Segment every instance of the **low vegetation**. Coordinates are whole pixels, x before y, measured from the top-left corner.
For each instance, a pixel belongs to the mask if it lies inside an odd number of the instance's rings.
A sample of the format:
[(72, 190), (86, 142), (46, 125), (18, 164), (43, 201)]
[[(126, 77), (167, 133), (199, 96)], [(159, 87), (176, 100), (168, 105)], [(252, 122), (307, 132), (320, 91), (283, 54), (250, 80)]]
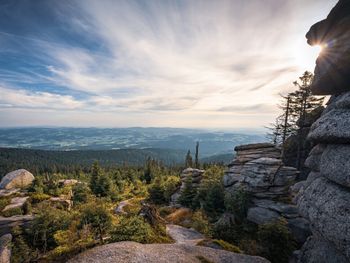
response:
[[(149, 158), (143, 168), (125, 166), (105, 169), (95, 163), (88, 172), (80, 171), (74, 174), (54, 173), (45, 173), (37, 175), (35, 181), (28, 190), (29, 199), (23, 207), (3, 212), (4, 217), (20, 214), (31, 214), (36, 217), (28, 228), (22, 229), (17, 227), (13, 229), (13, 262), (29, 262), (33, 261), (48, 262), (63, 262), (77, 253), (95, 246), (111, 242), (132, 241), (143, 243), (168, 243), (173, 241), (166, 233), (165, 223), (171, 223), (194, 229), (203, 234), (206, 238), (202, 245), (218, 248), (233, 252), (264, 256), (274, 262), (285, 262), (295, 246), (284, 221), (258, 227), (245, 219), (250, 198), (242, 189), (226, 196), (221, 182), (225, 167), (218, 165), (203, 165), (206, 171), (200, 183), (196, 188), (192, 187), (192, 178), (187, 180), (179, 198), (181, 208), (170, 206), (171, 196), (180, 189), (180, 167), (167, 167)], [(162, 217), (148, 218), (140, 215), (145, 203), (150, 204), (151, 210)], [(218, 223), (224, 214), (234, 214), (234, 222)], [(1, 210), (10, 203), (10, 197), (2, 197), (0, 201)], [(73, 183), (65, 185), (61, 181), (67, 178), (77, 180)], [(123, 211), (116, 213), (116, 207), (124, 200)], [(71, 200), (73, 205), (66, 206), (66, 200)], [(211, 262), (204, 258), (197, 258), (202, 262)]]

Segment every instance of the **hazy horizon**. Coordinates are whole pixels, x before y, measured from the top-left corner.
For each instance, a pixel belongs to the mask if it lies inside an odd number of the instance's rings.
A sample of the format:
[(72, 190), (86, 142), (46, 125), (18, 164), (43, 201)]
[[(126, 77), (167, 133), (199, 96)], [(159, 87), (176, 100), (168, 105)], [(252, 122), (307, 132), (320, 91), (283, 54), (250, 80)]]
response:
[(160, 127), (226, 130), (263, 130), (278, 114), (279, 94), (285, 94), (293, 89), (292, 83), (306, 70), (313, 71), (314, 63), (318, 50), (308, 46), (304, 37), (310, 26), (325, 17), (335, 4), (336, 0), (292, 0), (244, 1), (240, 0), (202, 1), (122, 1), (67, 0), (57, 1), (19, 1), (1, 0), (0, 7), (0, 122), (2, 127), (28, 127), (39, 126), (72, 127)]

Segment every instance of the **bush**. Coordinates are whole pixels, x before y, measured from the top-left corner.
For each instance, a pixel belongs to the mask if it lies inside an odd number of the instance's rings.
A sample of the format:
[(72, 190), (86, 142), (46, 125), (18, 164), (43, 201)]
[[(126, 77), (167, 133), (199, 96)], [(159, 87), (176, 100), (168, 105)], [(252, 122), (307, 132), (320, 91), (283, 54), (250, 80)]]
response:
[(153, 229), (150, 225), (143, 220), (143, 218), (136, 216), (126, 217), (128, 216), (122, 216), (118, 225), (115, 227), (111, 233), (111, 238), (113, 242), (126, 241), (133, 241), (141, 243), (153, 243), (157, 239)]
[(12, 229), (11, 233), (13, 238), (12, 241), (11, 258), (11, 262), (15, 263), (30, 262), (31, 257), (34, 257), (34, 253), (29, 246), (26, 241), (23, 235), (22, 229), (18, 226), (16, 226)]
[(91, 193), (90, 189), (86, 184), (82, 183), (77, 183), (79, 184), (74, 185), (72, 190), (73, 192), (73, 202), (78, 203), (86, 203), (91, 195)]
[(242, 239), (239, 243), (239, 247), (243, 250), (245, 254), (251, 255), (255, 255), (253, 256), (260, 254), (261, 248), (257, 241), (258, 240), (250, 239)]
[(32, 222), (31, 226), (28, 230), (28, 233), (33, 246), (39, 249), (45, 253), (49, 249), (54, 248), (57, 244), (54, 238), (55, 232), (59, 230), (63, 230), (67, 229), (71, 221), (70, 214), (63, 210), (57, 209), (52, 207), (48, 204), (39, 204), (38, 209), (39, 213)]
[(182, 205), (186, 207), (192, 208), (193, 206), (193, 202), (196, 195), (196, 191), (193, 187), (192, 180), (192, 176), (188, 176), (185, 181), (183, 190), (182, 190), (178, 200), (178, 202)]
[(191, 226), (196, 230), (201, 233), (209, 237), (212, 235), (212, 231), (210, 223), (209, 223), (207, 218), (203, 212), (199, 210), (194, 213), (192, 217), (192, 222)]
[(163, 218), (165, 218), (177, 210), (176, 209), (175, 207), (167, 206), (163, 206), (165, 207), (160, 207), (159, 210), (159, 215)]
[(289, 257), (296, 248), (292, 235), (287, 226), (287, 221), (281, 219), (276, 222), (265, 224), (259, 226), (258, 234), (258, 238), (261, 248), (262, 248), (261, 255), (262, 256), (268, 259), (273, 263), (281, 263), (288, 262)]
[(225, 196), (225, 203), (226, 211), (230, 212), (234, 214), (236, 219), (240, 222), (243, 222), (246, 217), (249, 203), (250, 202), (250, 198), (249, 193), (240, 188), (241, 189), (238, 189), (232, 193), (227, 193)]
[(51, 196), (47, 194), (41, 193), (33, 193), (30, 198), (32, 203), (34, 204), (39, 203), (46, 200), (50, 199)]
[(0, 211), (2, 211), (5, 207), (11, 203), (11, 198), (9, 197), (4, 197), (0, 198)]
[(162, 181), (160, 177), (156, 177), (152, 185), (148, 188), (149, 198), (152, 203), (157, 204), (165, 204), (166, 202), (166, 200), (164, 196), (165, 188)]
[(112, 216), (103, 203), (97, 203), (97, 205), (94, 201), (94, 203), (90, 203), (82, 207), (82, 209), (80, 217), (80, 229), (82, 229), (85, 225), (90, 226), (96, 238), (100, 240), (101, 243), (103, 243), (103, 238), (106, 233), (108, 233), (112, 226)]
[(171, 198), (171, 197), (177, 190), (181, 184), (181, 181), (179, 177), (177, 176), (168, 176), (167, 175), (166, 180), (164, 183), (164, 197), (166, 201), (166, 202), (170, 202)]
[(16, 208), (9, 209), (3, 212), (2, 213), (3, 216), (5, 217), (9, 217), (17, 215), (23, 215), (23, 211), (20, 207), (16, 207)]
[(186, 220), (190, 220), (192, 216), (192, 212), (190, 209), (186, 208), (180, 208), (166, 217), (166, 220), (174, 224), (180, 224), (184, 221)]
[(220, 246), (222, 249), (235, 253), (242, 253), (242, 252), (239, 247), (238, 247), (227, 242), (223, 240), (219, 240), (215, 239), (211, 241), (213, 242), (213, 243)]

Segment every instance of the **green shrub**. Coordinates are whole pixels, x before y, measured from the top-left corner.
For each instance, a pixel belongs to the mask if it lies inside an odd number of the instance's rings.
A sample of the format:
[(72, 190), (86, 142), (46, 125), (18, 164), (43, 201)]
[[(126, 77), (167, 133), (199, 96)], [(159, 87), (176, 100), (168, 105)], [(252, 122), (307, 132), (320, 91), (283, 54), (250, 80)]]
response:
[(81, 183), (77, 183), (79, 184), (74, 185), (72, 189), (73, 193), (73, 202), (78, 203), (86, 203), (91, 195), (91, 191), (89, 187), (85, 184)]
[(149, 198), (152, 203), (157, 204), (165, 204), (166, 202), (166, 200), (164, 196), (165, 188), (161, 178), (159, 176), (157, 177), (156, 177), (152, 185), (148, 188)]
[(12, 238), (11, 258), (11, 262), (14, 263), (30, 262), (30, 259), (33, 258), (35, 253), (32, 250), (24, 237), (22, 230), (19, 226), (15, 226), (12, 230), (11, 232), (13, 239)]
[(171, 197), (177, 190), (181, 184), (181, 181), (179, 177), (177, 176), (168, 176), (167, 175), (166, 180), (164, 183), (164, 197), (166, 201), (166, 202), (170, 202), (171, 198)]
[(212, 240), (213, 243), (220, 246), (223, 249), (231, 252), (238, 253), (242, 253), (242, 252), (239, 247), (238, 247), (227, 242), (223, 240), (219, 240), (216, 239)]
[(193, 206), (193, 202), (196, 195), (196, 191), (193, 187), (192, 180), (192, 176), (187, 176), (186, 180), (185, 181), (183, 190), (182, 190), (178, 200), (178, 202), (182, 205), (186, 207), (192, 208)]
[(191, 226), (196, 230), (201, 233), (207, 236), (208, 237), (210, 237), (212, 234), (211, 224), (209, 222), (207, 218), (203, 212), (199, 210), (194, 213), (192, 217), (192, 222)]
[(113, 242), (126, 241), (133, 241), (141, 243), (153, 243), (156, 239), (155, 233), (151, 226), (140, 217), (136, 216), (126, 217), (128, 216), (122, 216), (119, 223), (113, 230), (111, 233), (111, 237)]
[(262, 225), (259, 226), (258, 234), (258, 238), (261, 248), (262, 248), (261, 255), (262, 256), (268, 259), (273, 263), (281, 263), (288, 262), (288, 259), (294, 250), (296, 249), (295, 242), (292, 235), (289, 230), (287, 226), (287, 222), (281, 219), (275, 222)]
[(168, 206), (164, 206), (166, 207), (160, 207), (159, 210), (159, 214), (162, 218), (166, 218), (169, 215), (176, 211), (176, 208)]
[(5, 217), (9, 217), (17, 215), (23, 215), (23, 210), (19, 207), (15, 207), (17, 208), (12, 208), (7, 210), (3, 212), (2, 213), (3, 216)]
[(2, 211), (5, 207), (11, 203), (11, 198), (9, 197), (4, 197), (0, 198), (0, 211)]
[(112, 226), (112, 218), (111, 214), (106, 207), (102, 201), (99, 203), (93, 202), (89, 203), (82, 207), (80, 218), (80, 229), (87, 225), (90, 226), (95, 236), (95, 238), (99, 239), (102, 244), (103, 242), (103, 237), (108, 233)]
[(247, 192), (240, 188), (233, 192), (230, 192), (225, 195), (225, 203), (226, 211), (234, 214), (236, 219), (240, 222), (243, 222), (246, 217), (249, 203), (250, 201), (250, 196)]
[(71, 221), (71, 215), (67, 212), (63, 210), (57, 209), (52, 207), (46, 203), (39, 204), (37, 209), (39, 213), (38, 213), (28, 229), (28, 234), (33, 246), (44, 252), (57, 246), (54, 236), (55, 232), (59, 230), (64, 230), (68, 228)]
[(34, 204), (39, 203), (46, 200), (50, 199), (51, 196), (47, 194), (41, 193), (34, 193), (32, 194), (31, 194), (30, 198), (32, 203)]

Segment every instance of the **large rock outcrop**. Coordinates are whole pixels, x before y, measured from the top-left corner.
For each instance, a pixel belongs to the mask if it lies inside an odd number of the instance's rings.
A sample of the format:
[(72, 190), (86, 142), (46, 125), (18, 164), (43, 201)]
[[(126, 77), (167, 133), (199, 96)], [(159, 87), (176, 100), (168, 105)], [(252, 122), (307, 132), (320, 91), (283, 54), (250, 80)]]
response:
[(312, 86), (312, 90), (315, 95), (322, 95), (339, 94), (350, 90), (350, 44), (350, 1), (346, 0), (340, 0), (336, 6), (331, 11), (327, 18), (313, 25), (306, 36), (309, 44), (314, 45), (322, 45), (324, 49), (316, 61), (315, 76)]
[(225, 263), (235, 262), (236, 263), (268, 263), (269, 261), (260, 257), (251, 256), (229, 252), (223, 250), (185, 244), (141, 244), (134, 242), (126, 241), (99, 246), (84, 252), (76, 256), (67, 262), (70, 263), (91, 263), (110, 262), (127, 263), (131, 262), (136, 263), (142, 263), (146, 262), (151, 263), (171, 263), (175, 262), (180, 263), (198, 263), (203, 262), (206, 258), (206, 262)]
[(2, 179), (0, 183), (0, 189), (9, 189), (20, 188), (24, 188), (28, 186), (33, 182), (34, 178), (33, 174), (24, 169), (20, 169), (11, 172), (5, 175)]
[[(350, 262), (350, 167), (349, 163), (350, 157), (350, 123), (342, 117), (346, 111), (350, 114), (350, 108), (345, 108), (346, 104), (336, 102), (344, 101), (344, 98), (349, 98), (350, 92), (332, 97), (329, 108), (312, 127), (308, 138), (319, 144), (312, 151), (305, 163), (312, 171), (307, 180), (301, 184), (298, 196), (296, 198), (300, 214), (310, 221), (313, 235), (303, 247), (300, 262), (316, 262), (313, 258), (320, 254), (320, 245), (329, 248), (327, 257), (320, 256), (320, 263), (327, 262)], [(326, 261), (325, 258), (330, 258), (335, 259), (332, 261)], [(342, 261), (338, 258), (344, 258)]]
[(307, 180), (299, 185), (299, 193), (296, 198), (298, 204), (299, 212), (310, 221), (312, 234), (301, 250), (299, 263), (311, 263), (315, 262), (322, 263), (341, 263), (350, 262), (350, 167), (349, 163), (350, 151), (350, 42), (350, 0), (341, 0), (331, 12), (327, 18), (311, 27), (307, 36), (309, 44), (321, 44), (326, 47), (317, 60), (315, 72), (315, 79), (311, 89), (315, 95), (332, 95), (327, 107), (321, 117), (312, 125), (308, 138), (317, 144), (306, 161), (306, 163), (312, 171)]
[(281, 154), (280, 149), (271, 144), (265, 143), (257, 144), (243, 145), (235, 148), (236, 156), (226, 172), (223, 179), (224, 185), (227, 192), (233, 194), (237, 191), (242, 190), (249, 193), (251, 197), (251, 203), (247, 213), (248, 220), (257, 224), (263, 224), (275, 221), (282, 217), (286, 219), (289, 227), (299, 243), (303, 243), (310, 234), (309, 225), (307, 221), (299, 216), (296, 205), (280, 201), (288, 199), (290, 194), (289, 189), (291, 185), (295, 183), (298, 172), (296, 168), (284, 166), (280, 158)]

